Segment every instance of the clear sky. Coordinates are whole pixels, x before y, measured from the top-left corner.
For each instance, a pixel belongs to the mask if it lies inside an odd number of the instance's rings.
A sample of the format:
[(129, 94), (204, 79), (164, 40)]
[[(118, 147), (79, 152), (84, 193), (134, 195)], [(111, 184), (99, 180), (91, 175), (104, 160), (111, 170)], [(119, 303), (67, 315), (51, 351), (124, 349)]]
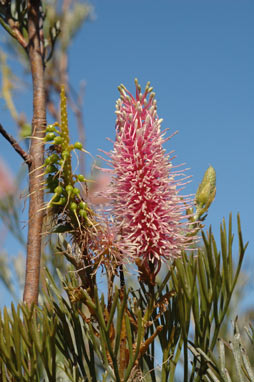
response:
[[(193, 181), (186, 189), (186, 193), (195, 193), (204, 172), (211, 163), (217, 171), (217, 194), (207, 219), (207, 225), (212, 224), (217, 237), (220, 220), (232, 211), (235, 223), (237, 211), (241, 216), (244, 240), (250, 242), (245, 261), (245, 268), (251, 278), (250, 267), (254, 265), (253, 222), (254, 211), (253, 200), (254, 179), (253, 175), (254, 127), (254, 25), (253, 20), (254, 4), (252, 0), (98, 0), (94, 0), (94, 20), (85, 24), (72, 45), (70, 53), (70, 80), (76, 88), (82, 79), (86, 81), (84, 112), (87, 140), (87, 149), (96, 156), (98, 147), (108, 151), (112, 146), (104, 137), (114, 138), (115, 102), (118, 97), (117, 86), (122, 82), (130, 91), (134, 91), (134, 77), (138, 78), (143, 87), (149, 80), (156, 93), (159, 117), (164, 119), (163, 128), (170, 128), (169, 134), (177, 130), (180, 133), (166, 144), (167, 151), (175, 150), (177, 157), (174, 163), (179, 164), (185, 162)], [(20, 159), (5, 147), (6, 143), (0, 138), (1, 151), (13, 169)], [(250, 284), (250, 293), (254, 293), (253, 280)], [(1, 122), (9, 121), (3, 112)], [(18, 98), (20, 105), (24, 105), (24, 100)]]

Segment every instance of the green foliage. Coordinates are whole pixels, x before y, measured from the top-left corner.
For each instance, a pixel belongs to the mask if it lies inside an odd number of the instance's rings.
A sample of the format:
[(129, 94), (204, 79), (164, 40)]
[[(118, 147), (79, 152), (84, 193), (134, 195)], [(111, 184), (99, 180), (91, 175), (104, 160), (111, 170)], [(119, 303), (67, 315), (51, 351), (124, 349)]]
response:
[[(208, 354), (202, 351), (202, 349), (189, 346), (194, 355), (197, 363), (202, 363), (206, 365), (207, 370), (206, 375), (204, 380), (208, 382), (250, 382), (254, 381), (254, 368), (251, 364), (245, 347), (244, 347), (237, 323), (237, 319), (234, 320), (234, 338), (228, 343), (220, 338), (217, 339), (218, 355), (216, 358), (210, 351)], [(254, 348), (254, 330), (251, 325), (247, 328), (245, 328), (247, 334), (251, 345), (250, 354), (253, 354)], [(232, 353), (231, 364), (227, 362), (226, 351)]]
[(0, 359), (1, 381), (12, 381), (14, 378), (21, 382), (39, 381), (42, 375), (47, 375), (49, 381), (56, 381), (56, 346), (55, 342), (56, 332), (56, 319), (52, 316), (48, 315), (46, 308), (40, 309), (32, 307), (31, 309), (23, 305), (18, 305), (17, 310), (12, 304), (11, 315), (4, 307), (3, 315), (0, 319)]
[[(20, 304), (9, 313), (5, 310), (0, 322), (0, 355), (3, 380), (10, 381), (14, 378), (24, 381), (39, 381), (42, 377), (54, 382), (60, 374), (72, 382), (90, 381), (111, 381), (128, 382), (137, 380), (141, 376), (146, 381), (172, 382), (176, 380), (176, 366), (182, 359), (184, 367), (184, 381), (225, 381), (213, 376), (222, 374), (222, 366), (215, 362), (213, 351), (218, 340), (220, 329), (226, 314), (239, 274), (246, 247), (243, 243), (239, 217), (238, 224), (239, 255), (236, 267), (232, 263), (232, 224), (230, 216), (228, 231), (224, 221), (221, 227), (221, 250), (218, 251), (211, 231), (202, 234), (204, 247), (175, 261), (170, 267), (163, 279), (154, 286), (149, 285), (139, 279), (139, 286), (135, 289), (117, 285), (114, 281), (114, 276), (108, 274), (107, 283), (107, 294), (100, 293), (95, 283), (93, 288), (86, 287), (76, 271), (68, 273), (64, 278), (59, 271), (60, 287), (51, 275), (47, 273), (47, 288), (44, 292), (44, 302), (42, 307), (29, 309)], [(248, 362), (241, 347), (241, 359), (236, 354), (237, 342), (232, 342), (231, 349), (237, 362), (251, 375)], [(161, 349), (161, 367), (156, 366), (155, 359), (158, 354), (158, 345)], [(221, 342), (219, 346), (220, 357), (224, 356)], [(189, 349), (194, 354), (193, 361)], [(62, 294), (63, 288), (68, 295)], [(235, 325), (235, 337), (238, 332)], [(190, 370), (190, 360), (193, 366)]]
[[(194, 336), (193, 340), (194, 346), (198, 347), (204, 351), (213, 350), (217, 340), (221, 326), (226, 315), (239, 274), (247, 245), (243, 245), (239, 215), (238, 218), (238, 231), (239, 249), (238, 262), (235, 270), (233, 266), (232, 255), (233, 234), (232, 236), (232, 219), (230, 215), (228, 235), (226, 229), (225, 220), (221, 227), (221, 251), (218, 251), (211, 230), (206, 234), (202, 232), (204, 247), (195, 252), (189, 256), (185, 254), (182, 259), (177, 259), (169, 281), (169, 290), (175, 290), (174, 303), (169, 311), (164, 312), (166, 316), (162, 315), (161, 322), (163, 329), (159, 336), (163, 353), (163, 358), (164, 362), (162, 366), (163, 376), (162, 381), (167, 381), (168, 376), (170, 381), (174, 381), (174, 369), (180, 357), (182, 348), (184, 352), (184, 380), (187, 381), (189, 372), (187, 344), (190, 340), (190, 331)], [(202, 380), (202, 375), (206, 373), (206, 365), (201, 363), (198, 370), (195, 358), (190, 377), (190, 381), (197, 381)], [(191, 316), (193, 319), (193, 326), (191, 329)], [(175, 344), (170, 348), (169, 343)], [(165, 325), (165, 322), (170, 323), (170, 325)]]

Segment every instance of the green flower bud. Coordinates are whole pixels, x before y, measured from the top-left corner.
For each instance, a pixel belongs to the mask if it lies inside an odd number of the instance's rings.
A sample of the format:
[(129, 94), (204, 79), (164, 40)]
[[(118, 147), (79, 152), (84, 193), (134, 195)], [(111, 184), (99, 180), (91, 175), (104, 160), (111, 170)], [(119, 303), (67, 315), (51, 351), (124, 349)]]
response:
[(74, 202), (73, 201), (70, 205), (70, 209), (73, 211), (76, 211), (77, 209), (77, 204)]
[(80, 174), (76, 176), (78, 177), (77, 178), (79, 182), (84, 182), (85, 180), (85, 179), (84, 175)]
[(53, 164), (57, 162), (59, 158), (57, 154), (53, 153), (55, 154), (53, 154), (47, 158), (51, 159), (50, 160), (50, 164), (51, 162)]
[(87, 204), (83, 201), (82, 200), (79, 204), (79, 208), (82, 209), (86, 209), (87, 208)]
[(60, 136), (56, 136), (58, 137), (55, 137), (53, 143), (58, 145), (59, 144), (63, 143), (64, 139)]
[(196, 200), (196, 204), (202, 207), (207, 204), (210, 199), (211, 195), (213, 195), (216, 189), (216, 173), (213, 167), (211, 165), (206, 171), (205, 173), (202, 181), (198, 188), (195, 200)]
[(65, 150), (62, 152), (62, 157), (65, 161), (70, 155), (69, 151)]
[(74, 145), (74, 148), (77, 149), (81, 150), (83, 147), (82, 143), (78, 141), (78, 143), (77, 141)]
[(216, 191), (216, 174), (215, 169), (211, 166), (209, 166), (205, 173), (202, 181), (198, 188), (195, 199), (196, 208), (196, 212), (194, 218), (196, 220), (198, 219), (206, 212), (213, 201), (215, 197)]
[(60, 195), (63, 191), (63, 188), (61, 186), (57, 186), (54, 190), (55, 193)]
[(56, 132), (57, 131), (54, 125), (48, 125), (46, 128), (46, 132), (48, 133), (52, 132)]
[(68, 195), (70, 195), (72, 193), (73, 189), (72, 185), (67, 185), (65, 189)]
[(87, 218), (87, 213), (84, 209), (80, 209), (79, 211), (79, 215), (83, 218)]
[(79, 195), (80, 194), (80, 190), (78, 188), (74, 187), (72, 193), (75, 195)]
[(55, 134), (56, 133), (51, 132), (49, 133), (47, 133), (44, 139), (45, 139), (46, 142), (51, 141), (56, 137)]

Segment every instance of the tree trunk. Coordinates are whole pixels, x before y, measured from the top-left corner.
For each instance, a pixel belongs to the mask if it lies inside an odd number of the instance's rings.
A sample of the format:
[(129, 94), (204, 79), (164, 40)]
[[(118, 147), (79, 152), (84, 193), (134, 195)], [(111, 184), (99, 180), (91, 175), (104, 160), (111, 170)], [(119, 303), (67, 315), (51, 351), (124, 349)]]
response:
[(46, 121), (46, 100), (45, 93), (44, 70), (43, 24), (43, 20), (41, 16), (41, 1), (37, 0), (28, 0), (28, 31), (29, 39), (28, 52), (31, 69), (33, 84), (33, 106), (32, 135), (30, 149), (30, 155), (32, 159), (29, 176), (29, 209), (28, 232), (26, 270), (25, 286), (24, 290), (23, 301), (29, 305), (38, 303), (39, 283), (40, 271), (41, 243), (42, 239), (43, 207), (44, 195), (42, 182), (44, 177), (42, 176), (43, 170), (42, 166), (44, 159), (44, 149), (43, 138), (45, 133)]

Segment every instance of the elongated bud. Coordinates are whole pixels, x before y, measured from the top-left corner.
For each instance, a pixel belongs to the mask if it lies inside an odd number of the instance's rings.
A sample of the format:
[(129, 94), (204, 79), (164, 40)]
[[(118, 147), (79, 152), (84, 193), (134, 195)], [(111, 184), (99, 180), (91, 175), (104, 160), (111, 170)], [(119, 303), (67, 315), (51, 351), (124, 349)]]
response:
[(196, 209), (195, 220), (197, 220), (206, 212), (213, 201), (215, 197), (216, 191), (216, 174), (215, 169), (211, 166), (209, 166), (204, 175), (203, 179), (198, 188), (195, 199)]

